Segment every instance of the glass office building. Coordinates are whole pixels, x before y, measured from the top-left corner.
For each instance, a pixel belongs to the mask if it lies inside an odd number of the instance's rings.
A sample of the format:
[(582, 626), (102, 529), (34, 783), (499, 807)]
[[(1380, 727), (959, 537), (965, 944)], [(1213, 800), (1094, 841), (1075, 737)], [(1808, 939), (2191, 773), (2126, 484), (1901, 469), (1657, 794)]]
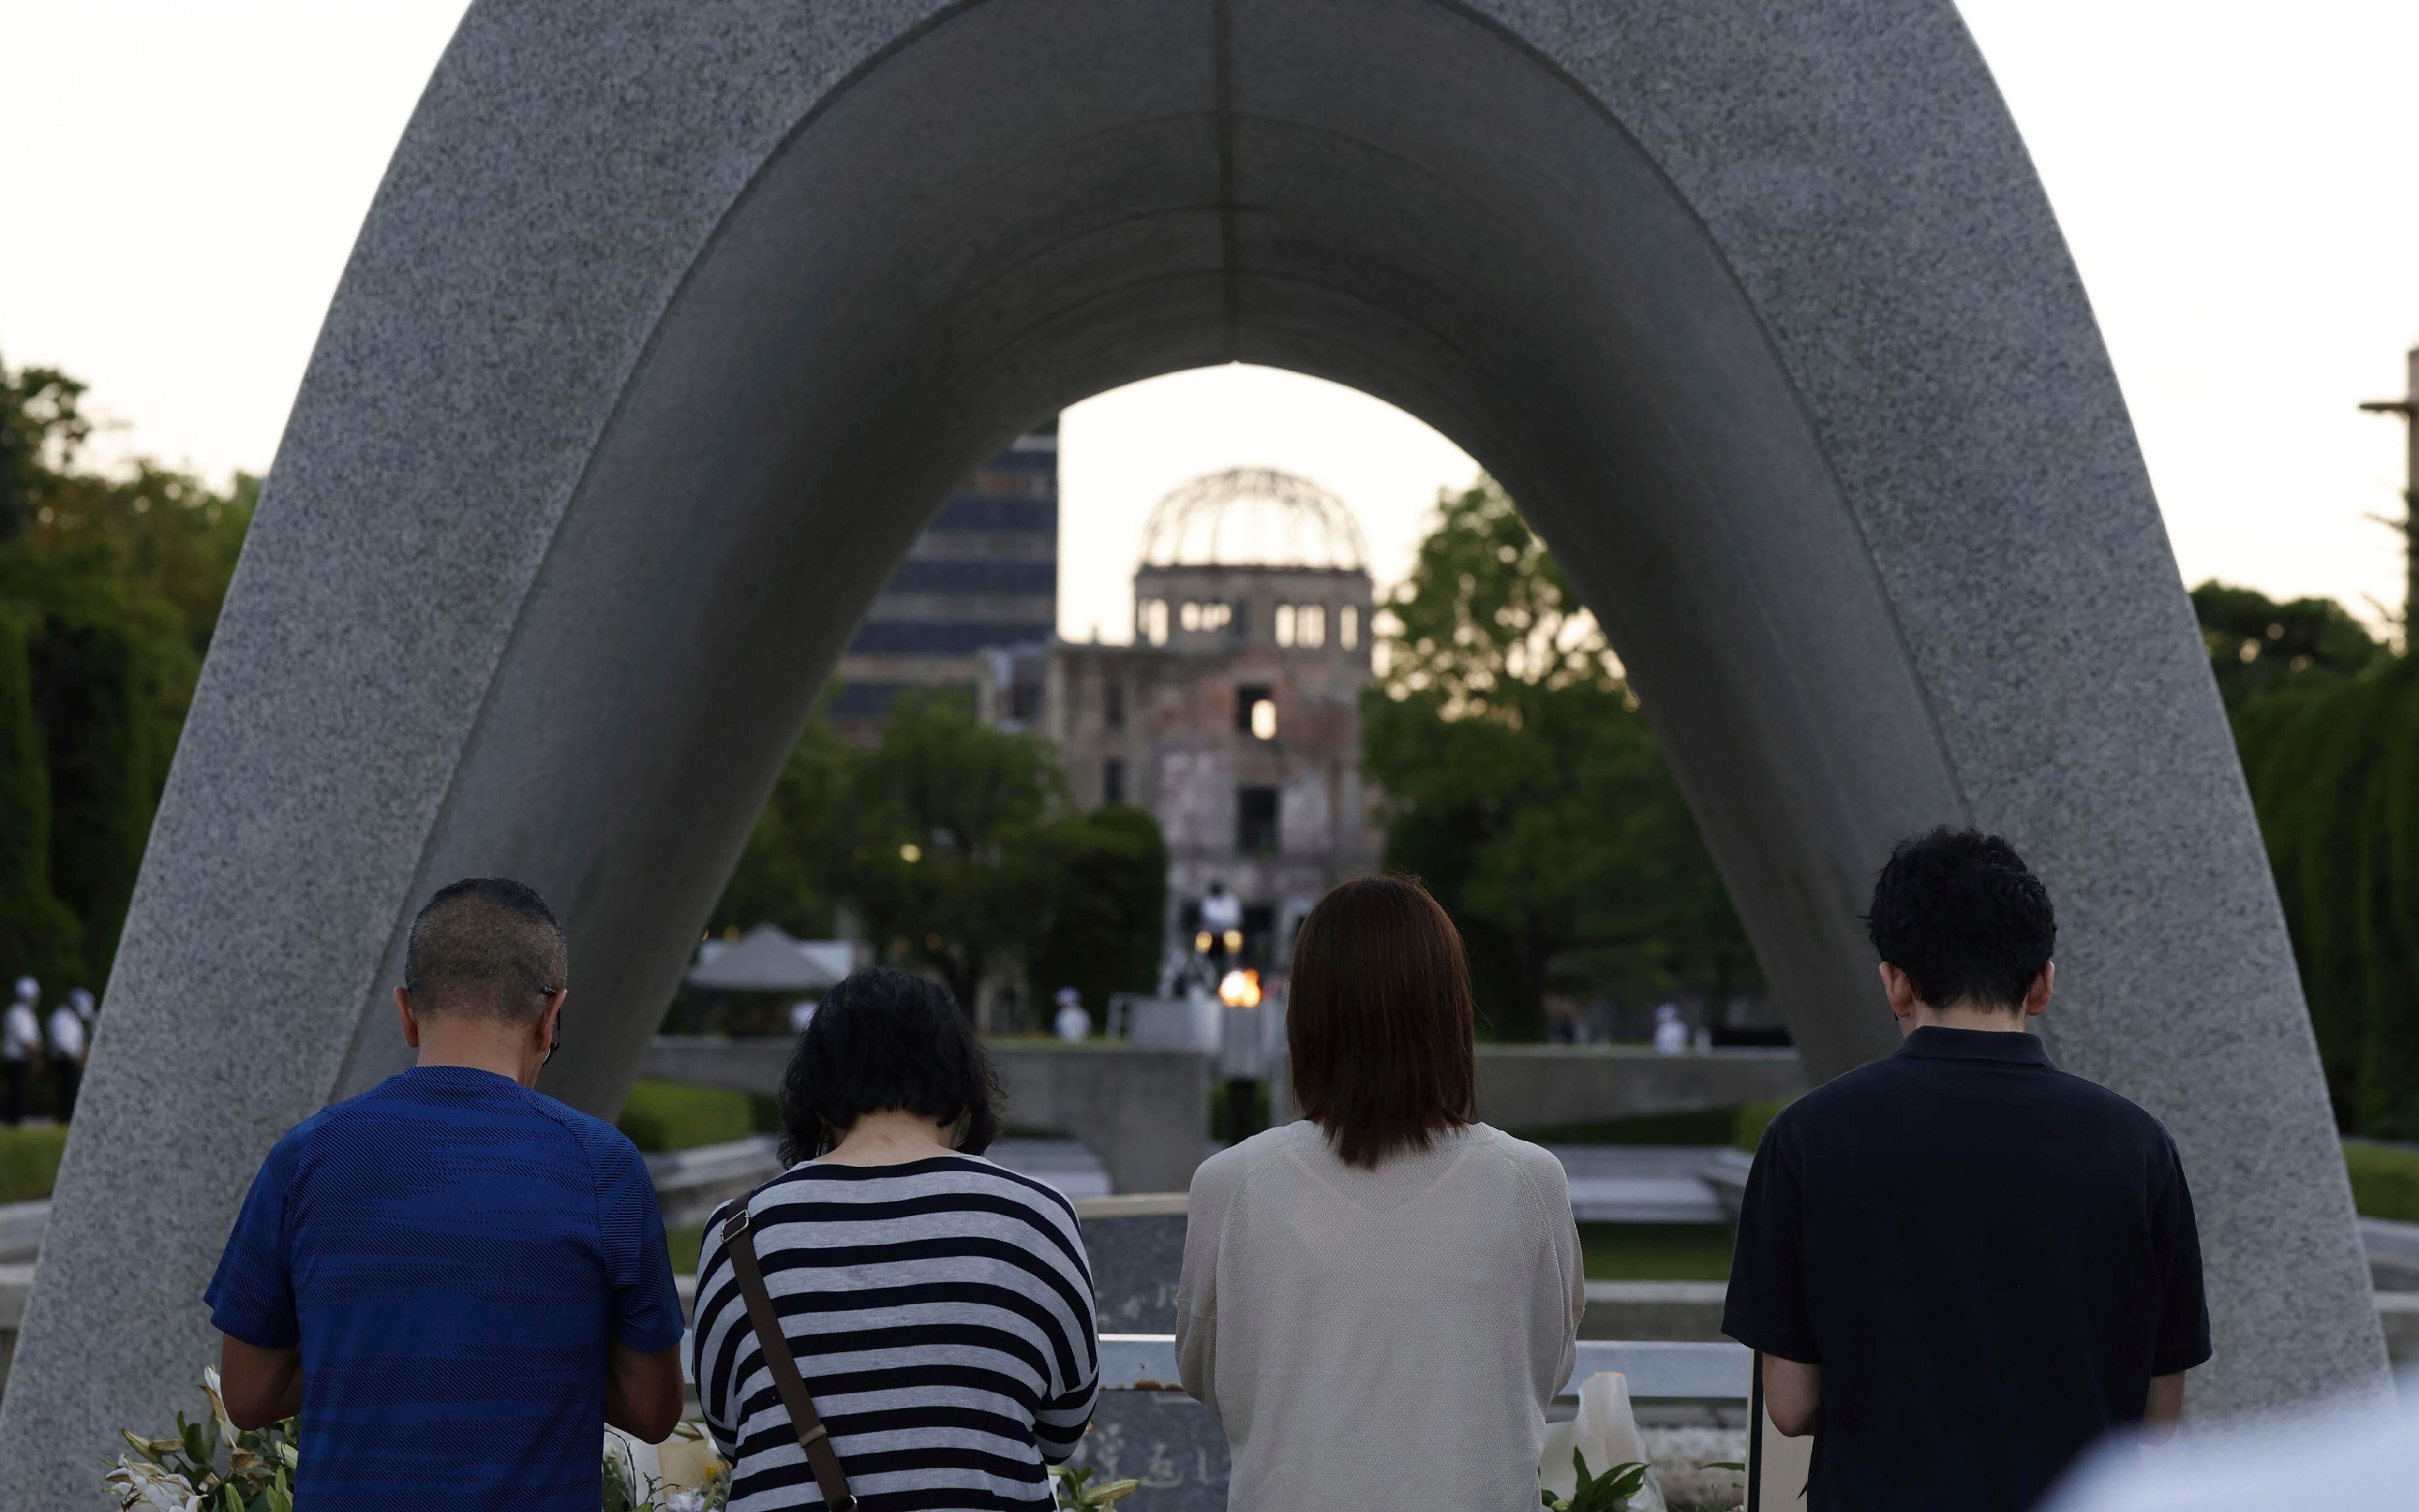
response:
[(986, 671), (985, 652), (1047, 645), (1055, 631), (1057, 579), (1057, 426), (1055, 415), (984, 464), (950, 493), (866, 615), (843, 655), (829, 712), (836, 726), (862, 736), (873, 732), (902, 692), (944, 686), (974, 697)]

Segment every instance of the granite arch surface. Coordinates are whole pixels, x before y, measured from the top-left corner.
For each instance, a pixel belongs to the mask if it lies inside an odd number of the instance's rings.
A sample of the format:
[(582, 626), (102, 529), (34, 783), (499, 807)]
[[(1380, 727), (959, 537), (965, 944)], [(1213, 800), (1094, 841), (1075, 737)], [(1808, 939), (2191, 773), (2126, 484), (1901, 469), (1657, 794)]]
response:
[(1346, 381), (1429, 419), (1507, 481), (1609, 625), (1664, 740), (1816, 1076), (1889, 1048), (1854, 914), (1865, 879), (1895, 835), (1949, 819), (2009, 832), (2062, 902), (2061, 998), (2044, 1031), (2061, 1060), (2146, 1103), (2176, 1131), (2199, 1195), (2221, 1350), (2200, 1399), (2226, 1411), (2378, 1384), (2384, 1361), (2289, 948), (2198, 639), (2089, 308), (2012, 124), (1948, 0), (881, 0), (700, 6), (479, 0), (439, 66), (362, 229), (298, 400), (169, 784), (119, 957), (0, 1426), (0, 1507), (46, 1507), (84, 1496), (117, 1426), (162, 1419), (212, 1346), (198, 1295), (258, 1157), (290, 1123), (402, 1063), (383, 1000), (412, 906), (455, 875), (511, 872), (555, 898), (574, 934), (575, 990), (550, 1092), (610, 1110), (817, 687), (858, 616), (949, 481), (1034, 416), (1121, 381), (1212, 362), (1256, 360)]

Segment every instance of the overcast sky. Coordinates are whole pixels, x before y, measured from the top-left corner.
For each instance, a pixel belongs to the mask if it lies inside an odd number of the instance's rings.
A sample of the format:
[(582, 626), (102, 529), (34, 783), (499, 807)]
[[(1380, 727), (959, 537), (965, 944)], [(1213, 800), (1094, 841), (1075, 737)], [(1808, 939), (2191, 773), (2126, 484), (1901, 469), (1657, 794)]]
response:
[[(2356, 413), (2357, 402), (2402, 392), (2405, 349), (2419, 338), (2419, 223), (2411, 107), (2419, 11), (2412, 0), (1967, 0), (1963, 7), (2031, 148), (2103, 323), (2187, 582), (2216, 575), (2269, 591), (2400, 603), (2399, 542), (2365, 516), (2397, 511), (2403, 456), (2398, 423)], [(0, 0), (0, 359), (65, 367), (90, 382), (97, 412), (123, 423), (105, 449), (185, 463), (211, 477), (267, 468), (327, 301), (395, 139), (464, 6), (455, 0)], [(1148, 507), (1167, 487), (1214, 466), (1259, 462), (1294, 468), (1335, 489), (1362, 516), (1381, 579), (1400, 573), (1436, 489), (1468, 481), (1469, 458), (1415, 421), (1353, 392), (1289, 374), (1233, 368), (1171, 376), (1091, 400), (1068, 412), (1063, 437), (1063, 632), (1127, 633), (1126, 574)]]

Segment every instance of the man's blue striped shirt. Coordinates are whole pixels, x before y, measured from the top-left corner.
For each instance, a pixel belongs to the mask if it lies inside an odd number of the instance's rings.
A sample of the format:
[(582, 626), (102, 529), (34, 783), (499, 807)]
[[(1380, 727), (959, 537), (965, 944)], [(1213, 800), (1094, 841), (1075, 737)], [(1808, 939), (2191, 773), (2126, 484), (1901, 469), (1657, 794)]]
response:
[(456, 1065), (408, 1070), (297, 1125), (272, 1150), (250, 1192), (206, 1297), (220, 1331), (264, 1349), (300, 1346), (305, 1379), (297, 1506), (364, 1512), (427, 1507), (593, 1510), (598, 1493), (608, 1340), (648, 1353), (676, 1346), (684, 1329), (653, 1185), (634, 1147), (617, 1129), (493, 1073)]

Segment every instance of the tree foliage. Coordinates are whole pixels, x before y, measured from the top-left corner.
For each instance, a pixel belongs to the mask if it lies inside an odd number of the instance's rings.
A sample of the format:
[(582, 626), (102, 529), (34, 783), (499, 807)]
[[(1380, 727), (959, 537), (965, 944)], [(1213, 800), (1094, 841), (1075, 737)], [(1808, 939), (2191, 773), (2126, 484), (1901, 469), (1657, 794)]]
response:
[(257, 493), (250, 478), (221, 495), (190, 477), (140, 460), (120, 475), (85, 469), (79, 455), (93, 428), (81, 410), (83, 385), (54, 370), (0, 370), (0, 971), (32, 971), (55, 989), (72, 981), (97, 985), (106, 974), (173, 753)]
[(1044, 914), (1027, 940), (1026, 973), (1038, 1002), (1066, 987), (1074, 987), (1098, 1018), (1111, 993), (1154, 988), (1161, 967), (1168, 857), (1158, 819), (1143, 809), (1116, 803), (1046, 826), (1038, 837), (1037, 859), (1046, 885), (1040, 891)]
[(2356, 673), (2383, 660), (2389, 653), (2355, 618), (2332, 599), (2303, 598), (2279, 603), (2256, 590), (2211, 581), (2192, 590), (2191, 598), (2221, 694), (2230, 709), (2257, 695)]
[(872, 748), (855, 750), (837, 739), (818, 712), (790, 760), (714, 915), (717, 927), (745, 927), (768, 919), (799, 933), (823, 933), (840, 901), (855, 904), (875, 950), (887, 964), (932, 971), (971, 1010), (981, 982), (1001, 972), (1022, 978), (1034, 998), (1073, 985), (1097, 1007), (1111, 991), (1148, 988), (1156, 981), (1164, 898), (1165, 849), (1155, 818), (1129, 807), (1065, 814), (1065, 784), (1053, 748), (1037, 735), (1001, 731), (979, 721), (962, 696), (935, 693), (901, 698)]
[(1019, 952), (1034, 924), (1040, 886), (1037, 832), (1065, 785), (1053, 753), (1037, 735), (999, 731), (978, 719), (963, 697), (936, 693), (903, 697), (891, 709), (879, 743), (858, 762), (851, 792), (859, 837), (844, 886), (862, 905), (871, 933), (896, 963), (931, 969), (970, 1010), (981, 981), (995, 964)]
[[(2238, 679), (2227, 702), (2237, 741), (2294, 948), (2332, 1099), (2346, 1129), (2384, 1138), (2419, 1138), (2419, 664), (2390, 655), (2338, 606), (2322, 600), (2277, 605), (2248, 590), (2205, 586), (2194, 595), (2223, 689), (2230, 673), (2273, 661), (2278, 669), (2256, 682)], [(2232, 649), (2248, 640), (2264, 648), (2249, 658)], [(2265, 647), (2308, 647), (2280, 658)]]
[(1609, 646), (1544, 545), (1491, 478), (1439, 501), (1440, 518), (1379, 624), (1382, 679), (1364, 698), (1364, 766), (1382, 796), (1386, 865), (1420, 876), (1455, 917), (1470, 947), (1475, 990), (1495, 1031), (1510, 1039), (1541, 1035), (1545, 992), (1553, 983), (1624, 995), (1698, 985), (1721, 993), (1755, 983), (1754, 960), (1658, 744)]
[(857, 843), (849, 824), (855, 754), (832, 731), (819, 710), (792, 753), (750, 833), (746, 848), (711, 916), (713, 931), (746, 930), (767, 921), (800, 938), (829, 938), (835, 929), (833, 888), (845, 878), (840, 863)]

